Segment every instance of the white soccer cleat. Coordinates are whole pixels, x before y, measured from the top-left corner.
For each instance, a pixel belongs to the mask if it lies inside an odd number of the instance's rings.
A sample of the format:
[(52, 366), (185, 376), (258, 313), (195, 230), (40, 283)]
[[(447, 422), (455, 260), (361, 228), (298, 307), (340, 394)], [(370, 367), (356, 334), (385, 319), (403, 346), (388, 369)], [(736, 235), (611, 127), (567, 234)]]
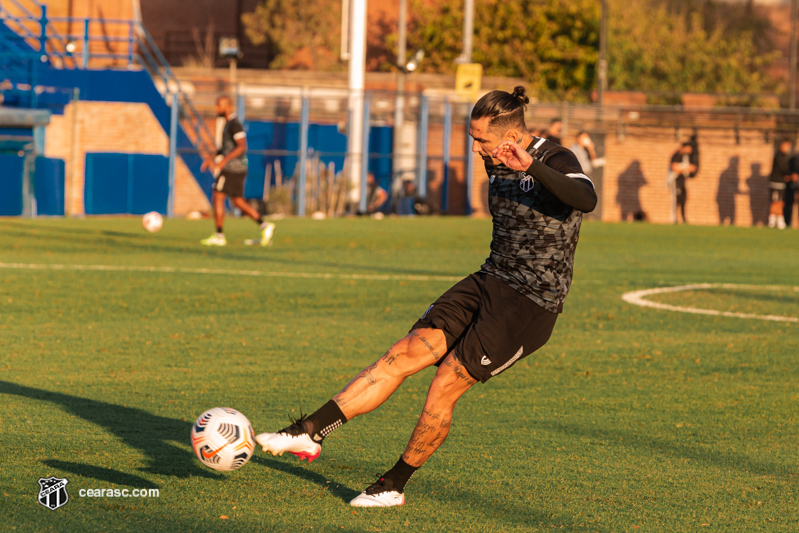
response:
[(227, 244), (226, 237), (225, 239), (224, 235), (220, 236), (215, 234), (208, 238), (204, 239), (200, 241), (201, 244), (207, 246), (226, 246)]
[(255, 437), (256, 442), (261, 446), (263, 451), (271, 454), (277, 456), (283, 455), (283, 453), (290, 453), (302, 459), (307, 459), (309, 463), (318, 458), (321, 453), (321, 445), (313, 440), (307, 431), (302, 419), (296, 421), (289, 426), (275, 433), (264, 433), (260, 434)]
[(270, 246), (272, 243), (272, 239), (274, 232), (275, 228), (275, 224), (271, 223), (267, 223), (262, 230), (262, 237), (260, 241), (260, 246)]
[(373, 483), (358, 496), (351, 500), (350, 505), (354, 507), (384, 507), (399, 506), (405, 503), (404, 493), (394, 490), (393, 484), (391, 480), (386, 480), (381, 476), (377, 482)]

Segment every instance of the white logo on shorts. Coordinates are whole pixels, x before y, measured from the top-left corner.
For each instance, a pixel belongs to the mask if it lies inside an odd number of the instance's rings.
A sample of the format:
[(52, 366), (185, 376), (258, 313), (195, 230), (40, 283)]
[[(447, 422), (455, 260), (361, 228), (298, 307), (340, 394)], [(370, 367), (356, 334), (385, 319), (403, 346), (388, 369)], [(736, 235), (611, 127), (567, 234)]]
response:
[(509, 367), (515, 363), (524, 353), (524, 349), (522, 345), (512, 358), (500, 367), (492, 371), (490, 375), (494, 376), (502, 372)]
[(481, 360), (481, 365), (486, 366), (490, 365), (491, 364), (491, 360), (485, 355), (484, 355)]

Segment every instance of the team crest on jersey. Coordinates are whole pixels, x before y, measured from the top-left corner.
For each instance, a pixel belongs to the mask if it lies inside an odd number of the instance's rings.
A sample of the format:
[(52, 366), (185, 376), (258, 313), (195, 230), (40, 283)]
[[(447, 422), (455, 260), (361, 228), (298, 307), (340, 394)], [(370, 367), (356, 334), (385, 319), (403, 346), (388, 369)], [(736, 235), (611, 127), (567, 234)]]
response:
[(69, 481), (65, 478), (48, 477), (50, 478), (41, 478), (37, 481), (40, 485), (40, 489), (37, 502), (51, 510), (55, 510), (65, 505), (69, 500), (66, 487)]
[(528, 192), (533, 189), (535, 182), (534, 177), (530, 176), (523, 172), (519, 174), (521, 175), (520, 187), (523, 192)]

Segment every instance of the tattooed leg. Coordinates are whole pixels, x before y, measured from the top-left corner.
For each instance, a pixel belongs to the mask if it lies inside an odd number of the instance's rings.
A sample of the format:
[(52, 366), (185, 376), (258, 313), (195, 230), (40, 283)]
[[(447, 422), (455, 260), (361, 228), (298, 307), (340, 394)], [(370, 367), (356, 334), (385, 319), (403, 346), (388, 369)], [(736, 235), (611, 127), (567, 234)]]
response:
[(423, 411), (402, 457), (405, 462), (414, 467), (419, 467), (434, 453), (447, 437), (450, 428), (455, 405), (460, 397), (473, 385), (477, 382), (467, 371), (454, 355), (450, 354), (439, 369), (430, 387)]
[(381, 357), (356, 375), (333, 399), (349, 421), (356, 416), (370, 412), (381, 405), (391, 396), (407, 377), (436, 363), (447, 350), (445, 336), (440, 329), (415, 329), (395, 344)]

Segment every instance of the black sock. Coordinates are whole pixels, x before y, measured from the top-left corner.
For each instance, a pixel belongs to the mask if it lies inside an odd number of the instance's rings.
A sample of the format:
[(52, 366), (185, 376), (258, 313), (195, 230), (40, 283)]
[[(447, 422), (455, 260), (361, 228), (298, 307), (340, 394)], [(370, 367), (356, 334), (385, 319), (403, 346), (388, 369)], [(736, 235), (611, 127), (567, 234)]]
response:
[(383, 475), (383, 479), (392, 479), (394, 489), (401, 493), (404, 492), (404, 488), (408, 481), (418, 468), (410, 465), (401, 457), (400, 457), (399, 461), (387, 472)]
[(223, 227), (221, 226), (217, 226), (216, 229), (216, 231), (218, 234), (222, 234), (223, 232)]
[(259, 226), (263, 224), (263, 216), (260, 216), (259, 214), (259, 216), (256, 221), (256, 222)]
[(309, 422), (312, 428), (312, 439), (316, 442), (320, 443), (331, 433), (348, 421), (334, 400), (330, 400), (315, 412), (307, 417), (305, 421)]

